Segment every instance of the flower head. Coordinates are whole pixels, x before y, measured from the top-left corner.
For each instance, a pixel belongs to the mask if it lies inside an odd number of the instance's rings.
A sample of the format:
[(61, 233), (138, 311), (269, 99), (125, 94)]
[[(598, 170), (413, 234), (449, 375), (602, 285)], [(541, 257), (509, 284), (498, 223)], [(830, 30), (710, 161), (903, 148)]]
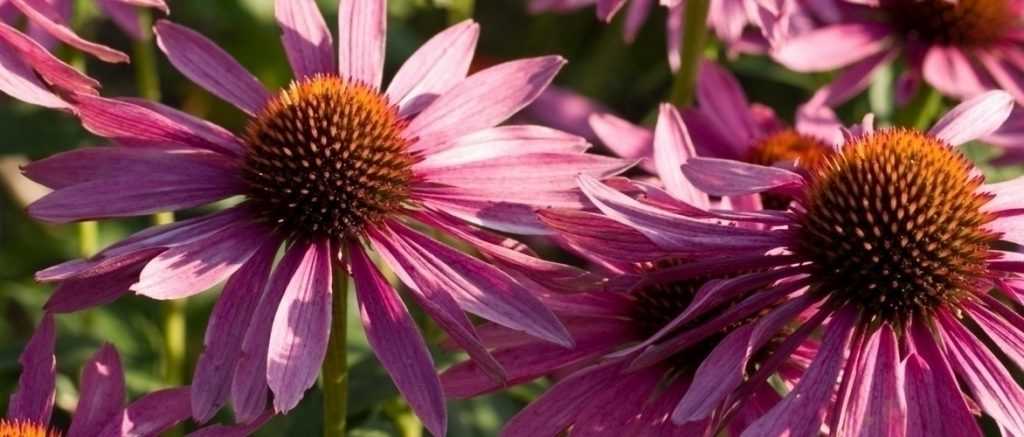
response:
[[(480, 28), (470, 20), (451, 27), (424, 44), (400, 69), (385, 90), (381, 88), (386, 28), (385, 1), (341, 1), (337, 59), (330, 31), (312, 0), (280, 0), (275, 8), (286, 52), (296, 76), (291, 85), (273, 94), (213, 42), (184, 27), (164, 20), (155, 27), (160, 46), (181, 73), (251, 116), (246, 130), (239, 135), (158, 103), (77, 94), (74, 108), (87, 129), (122, 145), (69, 152), (26, 167), (26, 175), (57, 190), (28, 208), (34, 216), (53, 222), (139, 215), (198, 206), (237, 195), (242, 202), (226, 210), (143, 231), (88, 259), (63, 264), (38, 273), (38, 279), (61, 283), (47, 307), (54, 312), (72, 311), (108, 302), (129, 291), (159, 299), (181, 299), (227, 280), (207, 328), (206, 346), (191, 386), (195, 418), (206, 421), (230, 398), (239, 417), (246, 421), (263, 411), (271, 390), (276, 411), (290, 411), (316, 379), (327, 348), (331, 315), (332, 271), (339, 268), (351, 271), (368, 340), (396, 384), (431, 432), (443, 436), (446, 424), (443, 398), (429, 351), (401, 301), (370, 259), (371, 249), (408, 286), (415, 301), (499, 381), (505, 372), (482, 347), (466, 312), (562, 346), (572, 344), (563, 326), (532, 292), (528, 284), (415, 230), (410, 224), (425, 224), (480, 244), (475, 226), (528, 234), (548, 232), (533, 211), (543, 207), (583, 208), (587, 203), (573, 180), (580, 173), (603, 179), (630, 167), (622, 161), (583, 153), (587, 146), (583, 139), (538, 126), (497, 126), (540, 94), (565, 62), (556, 56), (506, 62), (466, 77)], [(287, 247), (282, 260), (273, 265), (279, 247)]]
[[(968, 404), (977, 405), (1011, 434), (1021, 433), (1024, 392), (988, 345), (990, 341), (1020, 366), (1020, 317), (1006, 303), (1021, 298), (1013, 284), (1021, 271), (1017, 246), (1020, 206), (1012, 193), (1020, 180), (988, 185), (978, 171), (953, 147), (993, 132), (1007, 118), (1014, 103), (1011, 95), (991, 91), (956, 107), (927, 133), (906, 129), (874, 130), (869, 122), (850, 135), (841, 150), (808, 176), (781, 169), (718, 159), (691, 159), (682, 168), (693, 185), (716, 196), (769, 191), (790, 197), (796, 205), (784, 214), (729, 214), (736, 221), (772, 225), (740, 232), (734, 227), (711, 226), (685, 211), (638, 211), (628, 199), (591, 181), (584, 187), (603, 211), (675, 253), (701, 251), (720, 254), (706, 262), (737, 273), (737, 282), (758, 273), (741, 273), (756, 267), (780, 275), (778, 284), (745, 288), (737, 305), (759, 325), (780, 315), (784, 308), (809, 314), (790, 325), (788, 339), (773, 350), (755, 376), (734, 386), (740, 392), (776, 371), (774, 365), (820, 326), (826, 327), (817, 353), (791, 392), (746, 430), (743, 435), (816, 434), (825, 424), (838, 435), (888, 435), (931, 426), (958, 435), (981, 435)], [(668, 344), (645, 351), (647, 361), (677, 353), (681, 345)], [(677, 272), (677, 279), (693, 278), (693, 273)], [(962, 380), (970, 391), (962, 391), (956, 380)]]

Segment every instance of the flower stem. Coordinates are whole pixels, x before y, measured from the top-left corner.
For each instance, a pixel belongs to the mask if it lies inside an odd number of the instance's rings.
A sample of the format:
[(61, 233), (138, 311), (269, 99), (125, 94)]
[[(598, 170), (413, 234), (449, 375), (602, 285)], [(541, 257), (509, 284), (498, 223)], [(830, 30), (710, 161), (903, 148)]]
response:
[[(164, 381), (167, 386), (176, 387), (184, 385), (186, 380), (187, 364), (187, 300), (183, 299), (164, 301), (163, 308), (164, 360), (163, 365)], [(163, 212), (152, 215), (152, 220), (155, 225), (171, 224), (174, 220), (174, 212)], [(184, 435), (183, 427), (179, 426), (165, 432), (164, 437), (175, 437)]]
[(322, 368), (322, 388), (324, 399), (323, 405), (324, 425), (324, 437), (342, 437), (346, 436), (348, 392), (347, 335), (348, 277), (344, 266), (338, 265), (335, 269), (335, 275), (333, 282), (331, 327), (327, 353)]
[(138, 12), (139, 22), (143, 37), (134, 43), (133, 58), (138, 91), (140, 97), (150, 100), (157, 101), (161, 98), (160, 84), (155, 53), (153, 48), (152, 21), (151, 11), (145, 8), (139, 8)]
[(671, 102), (680, 107), (690, 106), (694, 98), (694, 91), (696, 80), (708, 33), (707, 20), (711, 0), (688, 0), (685, 5), (685, 17), (681, 55), (681, 67), (676, 76), (671, 95)]
[(934, 88), (922, 83), (922, 88), (914, 97), (903, 110), (899, 111), (897, 118), (898, 124), (909, 127), (914, 127), (920, 129), (926, 129), (938, 115), (942, 108), (942, 95)]

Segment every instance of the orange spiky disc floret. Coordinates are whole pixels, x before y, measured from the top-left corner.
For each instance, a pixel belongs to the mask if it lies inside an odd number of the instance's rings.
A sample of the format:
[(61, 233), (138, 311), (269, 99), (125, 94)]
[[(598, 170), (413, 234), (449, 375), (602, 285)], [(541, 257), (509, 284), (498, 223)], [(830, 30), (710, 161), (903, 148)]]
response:
[(335, 76), (319, 75), (292, 84), (272, 100), (248, 125), (244, 136), (249, 147), (242, 172), (248, 185), (249, 202), (259, 215), (290, 237), (342, 239), (360, 235), (365, 225), (377, 222), (402, 208), (409, 196), (414, 158), (408, 149), (410, 141), (402, 136), (407, 123), (387, 98), (368, 86)]
[[(787, 162), (794, 163), (800, 168), (810, 171), (823, 164), (834, 152), (832, 147), (816, 137), (802, 134), (793, 129), (784, 129), (769, 135), (759, 140), (750, 150), (745, 161), (761, 165), (771, 166), (781, 162)], [(774, 210), (786, 210), (790, 203), (790, 199), (786, 197), (767, 193), (762, 193), (763, 208)]]
[(985, 271), (988, 250), (997, 237), (983, 226), (993, 218), (981, 209), (992, 197), (976, 192), (984, 179), (973, 173), (974, 167), (965, 157), (938, 139), (914, 130), (890, 129), (867, 135), (850, 143), (814, 173), (799, 228), (800, 245), (795, 250), (814, 262), (817, 290), (840, 302), (858, 305), (869, 320), (904, 322), (912, 316), (945, 305), (954, 305), (973, 291)]
[(881, 3), (889, 11), (894, 25), (911, 37), (920, 39), (935, 44), (966, 47), (991, 45), (1001, 40), (1019, 18), (1007, 0), (959, 0), (955, 2), (944, 0), (890, 0)]
[(46, 425), (24, 420), (14, 420), (0, 419), (0, 437), (60, 437), (61, 433), (51, 429)]

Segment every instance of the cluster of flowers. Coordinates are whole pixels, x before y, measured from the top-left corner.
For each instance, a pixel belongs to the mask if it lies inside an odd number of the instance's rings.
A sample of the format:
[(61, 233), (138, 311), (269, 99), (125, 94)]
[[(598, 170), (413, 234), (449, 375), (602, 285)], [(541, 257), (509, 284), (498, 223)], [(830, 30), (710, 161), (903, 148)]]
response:
[[(100, 96), (98, 83), (52, 56), (40, 40), (0, 23), (0, 91), (30, 103), (67, 110), (109, 145), (61, 153), (25, 166), (25, 176), (54, 190), (27, 209), (34, 218), (53, 223), (135, 216), (192, 208), (235, 196), (241, 201), (215, 213), (143, 230), (86, 259), (74, 260), (38, 272), (37, 280), (55, 284), (43, 321), (22, 355), (23, 372), (0, 435), (46, 436), (54, 398), (54, 315), (105, 305), (129, 293), (162, 300), (185, 298), (224, 282), (190, 386), (154, 392), (124, 407), (124, 383), (117, 352), (107, 345), (87, 364), (71, 436), (152, 435), (190, 418), (203, 425), (230, 402), (237, 425), (207, 425), (194, 435), (247, 435), (273, 416), (293, 409), (316, 380), (329, 346), (333, 284), (341, 271), (352, 277), (364, 331), (381, 364), (431, 434), (446, 433), (445, 397), (472, 397), (549, 376), (557, 382), (503, 427), (508, 436), (600, 435), (875, 436), (981, 436), (980, 415), (988, 416), (1005, 435), (1024, 436), (1024, 391), (1012, 374), (1024, 368), (1024, 179), (991, 184), (956, 147), (979, 138), (1006, 147), (1001, 162), (1020, 161), (1024, 120), (1013, 108), (1024, 101), (1024, 1), (1011, 0), (711, 0), (708, 22), (734, 53), (762, 53), (797, 72), (841, 70), (802, 107), (789, 127), (770, 108), (749, 102), (735, 77), (709, 60), (699, 66), (695, 107), (660, 106), (654, 130), (631, 124), (567, 90), (546, 89), (566, 61), (556, 56), (511, 61), (468, 74), (480, 29), (472, 20), (449, 27), (419, 47), (382, 89), (387, 5), (384, 0), (342, 0), (336, 40), (313, 0), (276, 0), (275, 12), (294, 79), (288, 88), (272, 92), (213, 42), (185, 27), (163, 19), (153, 28), (160, 48), (180, 73), (248, 115), (250, 124), (238, 134), (155, 101)], [(907, 127), (875, 127), (872, 116), (845, 128), (831, 109), (866, 89), (875, 70), (895, 59), (905, 63), (894, 94), (901, 105), (928, 86), (962, 102), (925, 131)], [(427, 345), (381, 266), (394, 273), (411, 298), (470, 359), (437, 374)], [(76, 37), (57, 3), (10, 0), (37, 29), (105, 61), (123, 60), (123, 54)], [(654, 0), (532, 0), (533, 11), (568, 10), (596, 3), (599, 17), (609, 19), (626, 7), (626, 40), (633, 39), (654, 6)], [(545, 260), (507, 234), (545, 239), (582, 259), (585, 268)], [(684, 2), (661, 0), (668, 9), (670, 64), (678, 68)], [(112, 16), (129, 25), (127, 6), (167, 7), (159, 0), (101, 0)], [(503, 125), (529, 105), (541, 125)], [(586, 153), (596, 138), (618, 157)], [(448, 244), (456, 241), (480, 255), (472, 256)]]

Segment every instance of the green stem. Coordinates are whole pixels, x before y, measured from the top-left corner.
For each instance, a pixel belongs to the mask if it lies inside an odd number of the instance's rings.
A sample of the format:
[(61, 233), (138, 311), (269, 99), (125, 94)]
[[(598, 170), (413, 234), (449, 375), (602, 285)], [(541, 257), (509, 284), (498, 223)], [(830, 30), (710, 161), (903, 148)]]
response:
[(348, 392), (347, 335), (348, 291), (348, 276), (344, 266), (339, 265), (334, 269), (336, 273), (333, 282), (331, 327), (327, 353), (322, 368), (322, 387), (324, 399), (323, 407), (324, 423), (324, 437), (342, 437), (346, 436)]
[(139, 23), (144, 37), (134, 42), (133, 61), (135, 71), (138, 91), (141, 97), (150, 100), (157, 101), (161, 98), (159, 74), (158, 76), (156, 57), (153, 46), (152, 29), (152, 16), (150, 10), (143, 8), (139, 8)]
[(711, 0), (687, 0), (685, 7), (685, 20), (683, 32), (683, 39), (681, 53), (681, 68), (676, 76), (671, 95), (671, 102), (680, 107), (685, 107), (691, 104), (694, 98), (694, 90), (701, 59), (704, 51), (708, 32), (707, 23), (708, 12)]
[[(166, 385), (172, 387), (182, 386), (186, 383), (187, 366), (187, 299), (177, 299), (163, 302), (163, 323), (164, 345), (163, 379)], [(162, 212), (153, 215), (152, 220), (155, 225), (171, 224), (174, 220), (174, 212)], [(184, 429), (179, 426), (164, 433), (164, 437), (175, 437), (184, 435)]]
[(896, 117), (898, 124), (909, 127), (914, 127), (920, 129), (926, 129), (939, 114), (942, 108), (942, 95), (934, 88), (922, 83), (922, 88), (906, 107), (899, 112), (898, 116)]
[(404, 437), (422, 437), (423, 433), (423, 427), (420, 421), (401, 397), (399, 397), (385, 404), (384, 409), (385, 415), (389, 417), (399, 436)]
[(99, 233), (98, 222), (94, 221), (85, 221), (77, 224), (78, 228), (79, 244), (79, 255), (83, 258), (89, 258), (97, 252), (98, 248), (98, 237)]

